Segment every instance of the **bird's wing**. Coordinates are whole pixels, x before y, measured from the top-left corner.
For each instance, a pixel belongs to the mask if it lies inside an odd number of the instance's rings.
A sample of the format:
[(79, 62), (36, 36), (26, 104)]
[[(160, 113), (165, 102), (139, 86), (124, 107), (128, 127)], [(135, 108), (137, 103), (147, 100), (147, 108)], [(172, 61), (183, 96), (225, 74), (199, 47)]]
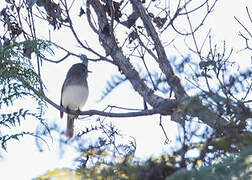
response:
[[(61, 97), (60, 102), (60, 106), (63, 107), (62, 102), (62, 89), (61, 92)], [(63, 118), (63, 114), (64, 114), (61, 110), (60, 112), (60, 118)], [(63, 90), (63, 87), (62, 88)]]
[[(71, 78), (66, 78), (61, 89), (61, 93), (60, 106), (63, 107), (62, 103), (62, 99), (63, 91), (66, 85), (70, 83), (71, 82)], [(63, 114), (64, 114), (61, 110), (60, 112), (60, 118), (63, 118)]]

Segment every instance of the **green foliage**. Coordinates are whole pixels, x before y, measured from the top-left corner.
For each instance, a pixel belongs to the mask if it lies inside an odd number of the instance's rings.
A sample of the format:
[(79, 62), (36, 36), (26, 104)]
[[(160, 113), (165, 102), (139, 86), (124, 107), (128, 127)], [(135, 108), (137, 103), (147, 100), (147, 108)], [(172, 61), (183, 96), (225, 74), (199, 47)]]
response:
[(19, 133), (18, 133), (10, 135), (7, 134), (0, 137), (1, 147), (2, 148), (5, 150), (7, 150), (7, 149), (6, 145), (7, 141), (12, 140), (19, 140), (19, 138), (24, 136), (25, 135), (30, 135), (34, 136), (34, 134), (30, 132), (21, 132)]
[[(189, 170), (185, 168), (177, 168), (177, 164), (180, 159), (176, 156), (164, 155), (157, 158), (151, 158), (145, 161), (138, 162), (133, 160), (133, 156), (122, 157), (117, 157), (117, 163), (98, 163), (91, 167), (83, 167), (83, 168), (73, 172), (83, 179), (114, 179), (123, 180), (127, 179), (138, 180), (144, 179), (145, 180), (165, 180), (163, 179), (170, 180), (193, 180), (227, 180), (236, 179), (247, 180), (251, 179), (252, 175), (252, 145), (246, 147), (243, 151), (238, 154), (230, 154), (208, 166), (203, 166), (199, 168), (193, 168)], [(65, 171), (65, 169), (53, 171), (50, 175), (51, 178), (60, 176), (58, 172)], [(99, 151), (96, 149), (92, 149), (89, 153), (90, 158)], [(110, 153), (104, 151), (100, 153), (100, 156), (106, 156)], [(48, 177), (48, 172), (46, 175), (39, 177), (42, 179), (47, 179), (43, 177)]]
[(3, 134), (4, 132), (2, 128), (6, 127), (10, 129), (16, 126), (21, 124), (21, 120), (25, 120), (29, 116), (34, 117), (42, 122), (41, 112), (33, 112), (25, 108), (21, 108), (15, 112), (5, 113), (4, 112), (9, 110), (16, 100), (22, 98), (30, 98), (34, 99), (40, 109), (44, 106), (43, 100), (42, 99), (43, 95), (40, 90), (43, 85), (39, 76), (35, 71), (32, 64), (31, 59), (27, 58), (27, 54), (24, 53), (24, 49), (30, 49), (30, 54), (34, 52), (39, 56), (40, 52), (47, 49), (47, 45), (41, 41), (33, 41), (27, 40), (19, 43), (15, 42), (10, 42), (4, 46), (0, 48), (0, 110), (1, 108), (0, 117), (0, 141), (2, 148), (6, 149), (6, 142), (11, 139), (17, 139), (21, 136), (26, 135), (32, 135), (31, 133), (23, 132), (16, 134), (11, 135), (9, 134)]
[(75, 180), (81, 180), (82, 178), (81, 174), (73, 170), (68, 169), (64, 168), (65, 169), (58, 169), (51, 171), (45, 172), (47, 173), (39, 177), (34, 179), (35, 180), (43, 180), (56, 179), (54, 180), (58, 179), (63, 180), (61, 179), (68, 180), (72, 179)]
[(40, 95), (41, 96), (42, 94), (33, 94), (35, 89), (38, 93), (41, 83), (40, 78), (34, 69), (32, 65), (31, 60), (24, 56), (23, 49), (29, 47), (33, 52), (38, 53), (40, 49), (44, 50), (46, 48), (46, 44), (42, 42), (38, 41), (26, 41), (18, 43), (14, 42), (6, 46), (0, 50), (0, 77), (1, 93), (0, 102), (6, 104), (7, 106), (12, 103), (16, 99), (25, 96), (31, 96), (36, 98)]
[[(83, 178), (81, 179), (111, 179), (124, 180), (128, 179), (133, 180), (163, 180), (170, 175), (175, 172), (177, 168), (175, 166), (176, 162), (178, 159), (176, 156), (164, 155), (157, 158), (151, 158), (145, 161), (133, 161), (134, 154), (130, 154), (126, 156), (119, 155), (121, 156), (114, 157), (114, 162), (102, 162), (96, 163), (90, 167), (84, 167), (80, 168), (73, 173), (77, 174)], [(96, 156), (99, 151), (99, 157), (114, 156), (110, 152), (106, 151), (102, 151), (102, 152), (95, 148), (96, 149), (91, 149), (88, 153), (89, 158), (91, 159)], [(56, 170), (50, 173), (50, 178), (55, 178), (59, 176), (59, 172), (63, 171), (66, 172), (65, 168), (60, 170)], [(44, 175), (39, 177), (41, 179), (46, 179), (47, 176), (48, 178), (49, 172)]]
[(28, 114), (29, 114), (28, 111), (29, 110), (25, 110), (21, 108), (20, 110), (19, 108), (19, 111), (11, 113), (5, 114), (0, 114), (0, 125), (7, 126), (9, 128), (11, 128), (11, 126), (16, 126), (16, 124), (17, 122), (20, 126), (21, 118), (24, 119), (25, 119)]
[(174, 174), (167, 178), (167, 180), (176, 180), (178, 179), (189, 180), (193, 179), (198, 180), (223, 180), (223, 179), (227, 180), (236, 179), (236, 178), (242, 180), (248, 180), (252, 178), (252, 158), (251, 160), (252, 153), (252, 149), (251, 144), (250, 146), (246, 146), (246, 148), (241, 153), (237, 154), (232, 154), (227, 157), (222, 159), (219, 163), (213, 163), (213, 165), (208, 166), (190, 170), (182, 169), (174, 173)]

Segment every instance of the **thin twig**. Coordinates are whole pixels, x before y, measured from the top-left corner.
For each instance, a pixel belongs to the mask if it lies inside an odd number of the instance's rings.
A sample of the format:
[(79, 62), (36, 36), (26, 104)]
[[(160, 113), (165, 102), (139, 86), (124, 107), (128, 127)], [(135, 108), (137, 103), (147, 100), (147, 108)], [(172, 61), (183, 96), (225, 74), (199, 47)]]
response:
[[(154, 82), (150, 72), (145, 61), (144, 55), (143, 48), (145, 48), (145, 45), (142, 46), (140, 42), (139, 41), (140, 45), (141, 52), (138, 50), (140, 57), (141, 58), (143, 63), (148, 75), (153, 86), (153, 89), (156, 90), (157, 90), (157, 88)], [(141, 37), (137, 38), (140, 39), (140, 38)], [(146, 49), (148, 49), (147, 46)], [(155, 56), (153, 53), (154, 57), (155, 57)]]
[[(247, 97), (248, 96), (250, 91), (251, 91), (252, 87), (252, 83), (250, 83), (250, 84), (247, 91), (245, 95), (242, 99), (244, 101)], [(251, 99), (251, 101), (252, 101), (252, 100)]]
[(165, 136), (165, 142), (164, 143), (165, 145), (169, 143), (170, 141), (163, 126), (162, 123), (162, 117), (160, 114), (160, 120), (159, 125), (161, 128)]
[(195, 35), (195, 31), (193, 29), (191, 21), (189, 15), (187, 11), (187, 8), (185, 7), (186, 14), (190, 29), (193, 40), (196, 50), (197, 53), (201, 61), (202, 61), (201, 52), (199, 50), (196, 39)]
[(252, 19), (250, 13), (248, 9), (248, 7), (246, 7), (246, 10), (251, 23), (252, 23)]
[(136, 111), (140, 111), (143, 109), (129, 108), (121, 107), (112, 105), (108, 105), (107, 109), (108, 108), (114, 108), (124, 110)]
[(138, 37), (139, 45), (140, 43), (141, 47), (144, 47), (147, 52), (157, 61), (158, 61), (158, 59), (154, 53), (153, 53), (151, 49), (150, 49), (146, 46), (145, 46), (140, 37)]
[(70, 53), (66, 53), (68, 54), (66, 55), (62, 58), (58, 60), (53, 60), (49, 59), (44, 56), (38, 56), (41, 58), (46, 61), (57, 64), (63, 61), (71, 55)]
[(104, 59), (109, 60), (104, 56), (102, 56), (98, 53), (92, 49), (88, 47), (85, 46), (79, 38), (73, 26), (72, 20), (71, 20), (67, 4), (67, 0), (65, 0), (65, 4), (64, 5), (67, 16), (67, 17), (69, 20), (69, 27), (73, 34), (76, 40), (81, 47), (91, 52), (102, 59), (103, 59), (106, 60)]
[(210, 36), (211, 30), (212, 29), (210, 29), (207, 34), (201, 46), (200, 51), (201, 53), (203, 48), (205, 44), (205, 41), (206, 43), (208, 37)]
[(234, 16), (235, 19), (243, 28), (250, 36), (251, 38), (252, 36), (252, 35), (248, 29), (239, 21), (239, 19)]

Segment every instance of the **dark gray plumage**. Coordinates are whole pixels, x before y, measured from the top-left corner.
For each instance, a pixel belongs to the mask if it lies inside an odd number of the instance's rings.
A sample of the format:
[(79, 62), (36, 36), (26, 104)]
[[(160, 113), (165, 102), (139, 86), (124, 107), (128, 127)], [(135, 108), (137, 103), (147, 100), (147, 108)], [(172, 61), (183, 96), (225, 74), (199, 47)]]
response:
[[(81, 110), (81, 109), (85, 104), (87, 100), (88, 94), (89, 94), (87, 81), (88, 71), (87, 66), (82, 63), (77, 63), (72, 66), (69, 70), (66, 77), (61, 90), (61, 96), (60, 105), (68, 109), (73, 110)], [(78, 116), (70, 114), (68, 114), (67, 117), (67, 123), (66, 136), (70, 138), (73, 137), (74, 125), (74, 119), (78, 119)], [(63, 115), (63, 112), (60, 112), (60, 116), (62, 119)]]

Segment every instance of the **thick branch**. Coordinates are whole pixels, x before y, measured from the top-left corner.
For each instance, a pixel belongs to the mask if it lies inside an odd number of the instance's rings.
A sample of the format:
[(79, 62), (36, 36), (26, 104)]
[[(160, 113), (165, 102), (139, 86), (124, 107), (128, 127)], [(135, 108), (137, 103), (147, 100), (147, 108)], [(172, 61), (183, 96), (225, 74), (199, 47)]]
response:
[[(111, 56), (113, 60), (120, 70), (126, 77), (130, 82), (135, 90), (153, 107), (153, 110), (147, 111), (149, 113), (154, 113), (165, 115), (170, 115), (176, 110), (181, 109), (184, 115), (190, 115), (194, 117), (198, 117), (200, 119), (205, 123), (212, 127), (216, 127), (216, 124), (221, 124), (223, 125), (228, 123), (224, 119), (215, 115), (214, 116), (215, 112), (213, 112), (206, 107), (204, 107), (200, 101), (196, 104), (200, 106), (193, 106), (192, 108), (184, 107), (187, 101), (191, 99), (186, 94), (183, 88), (180, 84), (179, 80), (174, 74), (168, 60), (167, 59), (164, 50), (159, 50), (159, 54), (166, 59), (159, 60), (160, 68), (167, 71), (168, 75), (172, 75), (172, 77), (168, 77), (168, 82), (175, 88), (176, 94), (180, 97), (178, 100), (173, 100), (165, 99), (159, 96), (155, 95), (153, 91), (144, 83), (137, 72), (129, 61), (129, 59), (124, 56), (115, 39), (114, 34), (109, 34), (109, 26), (106, 14), (99, 0), (88, 0), (87, 5), (91, 5), (96, 13), (98, 19), (99, 29), (98, 33), (102, 46), (106, 50), (107, 54)], [(156, 48), (160, 47), (163, 48), (163, 47), (157, 36), (157, 43)], [(202, 113), (208, 113), (212, 114), (213, 119), (207, 117)], [(199, 107), (203, 107), (199, 110), (205, 110), (198, 114)], [(180, 102), (181, 98), (183, 98), (183, 103)], [(137, 113), (146, 113), (144, 111)], [(166, 67), (162, 67), (161, 64), (165, 66)], [(119, 117), (116, 114), (115, 117)]]
[[(190, 115), (194, 117), (197, 117), (202, 120), (208, 125), (213, 128), (223, 127), (224, 126), (228, 124), (228, 123), (224, 118), (220, 117), (216, 114), (216, 112), (210, 110), (202, 104), (200, 100), (197, 98), (193, 97), (186, 100), (184, 104), (179, 104), (177, 100), (165, 100), (159, 107), (151, 109), (152, 110), (145, 110), (133, 112), (119, 113), (114, 113), (95, 110), (81, 111), (76, 111), (70, 110), (58, 105), (52, 101), (48, 98), (44, 96), (44, 100), (60, 111), (76, 115), (87, 115), (91, 116), (96, 115), (107, 117), (114, 117), (121, 118), (130, 117), (147, 116), (156, 114), (167, 115), (173, 115), (174, 111), (180, 109), (182, 110), (184, 114)], [(179, 119), (175, 119), (177, 123), (181, 123)]]
[(170, 63), (169, 62), (163, 46), (159, 38), (158, 34), (155, 29), (155, 28), (152, 23), (150, 18), (146, 13), (141, 1), (135, 0), (131, 0), (131, 2), (141, 18), (148, 33), (151, 37), (154, 42), (154, 44), (158, 57), (157, 63), (158, 63), (160, 68), (165, 75), (168, 83), (171, 87), (174, 92), (175, 92), (176, 98), (180, 98), (179, 99), (186, 97), (187, 95), (185, 91), (180, 82), (180, 80), (174, 73)]
[(154, 108), (159, 106), (165, 100), (159, 96), (155, 95), (153, 90), (148, 87), (140, 77), (138, 73), (129, 61), (129, 59), (124, 56), (122, 52), (120, 47), (118, 47), (118, 45), (114, 36), (114, 34), (111, 34), (108, 29), (109, 26), (106, 14), (102, 6), (98, 0), (90, 0), (87, 2), (87, 6), (91, 4), (95, 11), (98, 19), (99, 29), (98, 36), (99, 34), (99, 39), (107, 54), (111, 56), (114, 62), (118, 67), (120, 71), (124, 74), (131, 83), (134, 89), (143, 97), (146, 102), (150, 104)]

